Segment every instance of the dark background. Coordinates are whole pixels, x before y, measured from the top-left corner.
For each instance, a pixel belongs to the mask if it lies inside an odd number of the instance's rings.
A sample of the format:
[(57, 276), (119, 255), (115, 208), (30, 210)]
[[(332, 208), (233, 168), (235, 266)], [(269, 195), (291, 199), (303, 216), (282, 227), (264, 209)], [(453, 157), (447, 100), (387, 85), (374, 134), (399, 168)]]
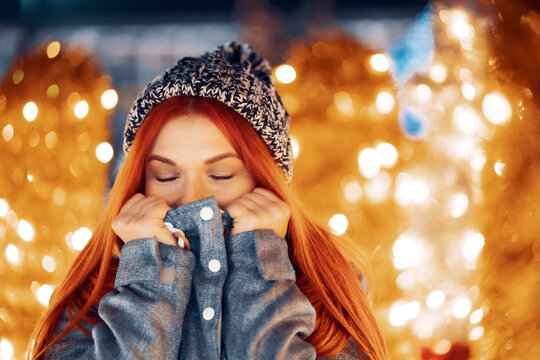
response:
[(402, 16), (406, 14), (417, 14), (429, 1), (413, 0), (381, 0), (373, 1), (351, 0), (253, 0), (233, 1), (219, 0), (189, 1), (155, 0), (9, 0), (0, 0), (0, 22), (6, 24), (13, 24), (29, 26), (38, 26), (66, 24), (94, 24), (116, 22), (123, 22), (128, 23), (153, 21), (170, 21), (176, 19), (199, 21), (201, 16), (207, 18), (213, 16), (222, 18), (231, 17), (237, 5), (268, 8), (291, 15), (307, 11), (311, 8), (325, 8), (333, 12), (340, 17), (371, 17), (373, 12), (383, 13), (387, 16)]

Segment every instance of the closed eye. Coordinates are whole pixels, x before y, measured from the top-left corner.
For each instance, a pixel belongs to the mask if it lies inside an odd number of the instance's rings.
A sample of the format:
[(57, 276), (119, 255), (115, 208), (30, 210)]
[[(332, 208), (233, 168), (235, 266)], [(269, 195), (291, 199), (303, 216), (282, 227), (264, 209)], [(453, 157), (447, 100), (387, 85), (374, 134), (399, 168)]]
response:
[(211, 178), (215, 180), (225, 180), (230, 179), (234, 176), (230, 175), (232, 176), (218, 176), (210, 175)]
[(157, 181), (162, 182), (169, 182), (177, 179), (177, 177), (171, 177), (169, 178), (156, 178)]

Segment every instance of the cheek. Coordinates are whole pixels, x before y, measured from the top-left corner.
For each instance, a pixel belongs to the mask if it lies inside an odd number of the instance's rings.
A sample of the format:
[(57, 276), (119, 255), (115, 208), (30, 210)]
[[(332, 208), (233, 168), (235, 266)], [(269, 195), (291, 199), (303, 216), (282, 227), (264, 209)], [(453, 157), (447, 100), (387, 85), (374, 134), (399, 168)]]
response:
[(155, 196), (163, 199), (171, 206), (177, 201), (177, 197), (175, 195), (175, 191), (171, 191), (170, 187), (165, 186), (161, 186), (147, 182), (145, 185), (145, 196)]

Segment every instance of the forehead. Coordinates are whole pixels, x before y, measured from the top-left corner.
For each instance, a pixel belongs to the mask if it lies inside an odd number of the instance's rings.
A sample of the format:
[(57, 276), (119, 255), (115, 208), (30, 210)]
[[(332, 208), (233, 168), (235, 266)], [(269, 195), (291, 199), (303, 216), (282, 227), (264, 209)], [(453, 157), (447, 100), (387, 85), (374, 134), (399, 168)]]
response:
[(156, 154), (173, 158), (181, 159), (187, 157), (191, 157), (194, 159), (203, 159), (226, 152), (236, 152), (225, 136), (207, 116), (203, 115), (181, 115), (173, 118), (166, 123), (155, 138), (150, 154)]

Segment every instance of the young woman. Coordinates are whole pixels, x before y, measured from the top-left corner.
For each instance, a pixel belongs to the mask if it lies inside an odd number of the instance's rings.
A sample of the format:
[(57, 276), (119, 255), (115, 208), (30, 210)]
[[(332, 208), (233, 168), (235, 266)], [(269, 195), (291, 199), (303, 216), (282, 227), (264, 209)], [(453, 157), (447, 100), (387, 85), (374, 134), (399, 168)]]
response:
[(273, 85), (268, 64), (248, 46), (232, 43), (197, 58), (184, 58), (147, 86), (139, 96), (129, 114), (124, 135), (124, 149), (127, 153), (110, 194), (107, 205), (92, 238), (74, 262), (66, 278), (57, 288), (46, 313), (36, 328), (29, 345), (29, 357), (33, 359), (289, 359), (387, 359), (385, 346), (356, 271), (335, 246), (336, 236), (306, 216), (290, 182), (292, 174), (292, 157), (288, 129), (289, 117)]

